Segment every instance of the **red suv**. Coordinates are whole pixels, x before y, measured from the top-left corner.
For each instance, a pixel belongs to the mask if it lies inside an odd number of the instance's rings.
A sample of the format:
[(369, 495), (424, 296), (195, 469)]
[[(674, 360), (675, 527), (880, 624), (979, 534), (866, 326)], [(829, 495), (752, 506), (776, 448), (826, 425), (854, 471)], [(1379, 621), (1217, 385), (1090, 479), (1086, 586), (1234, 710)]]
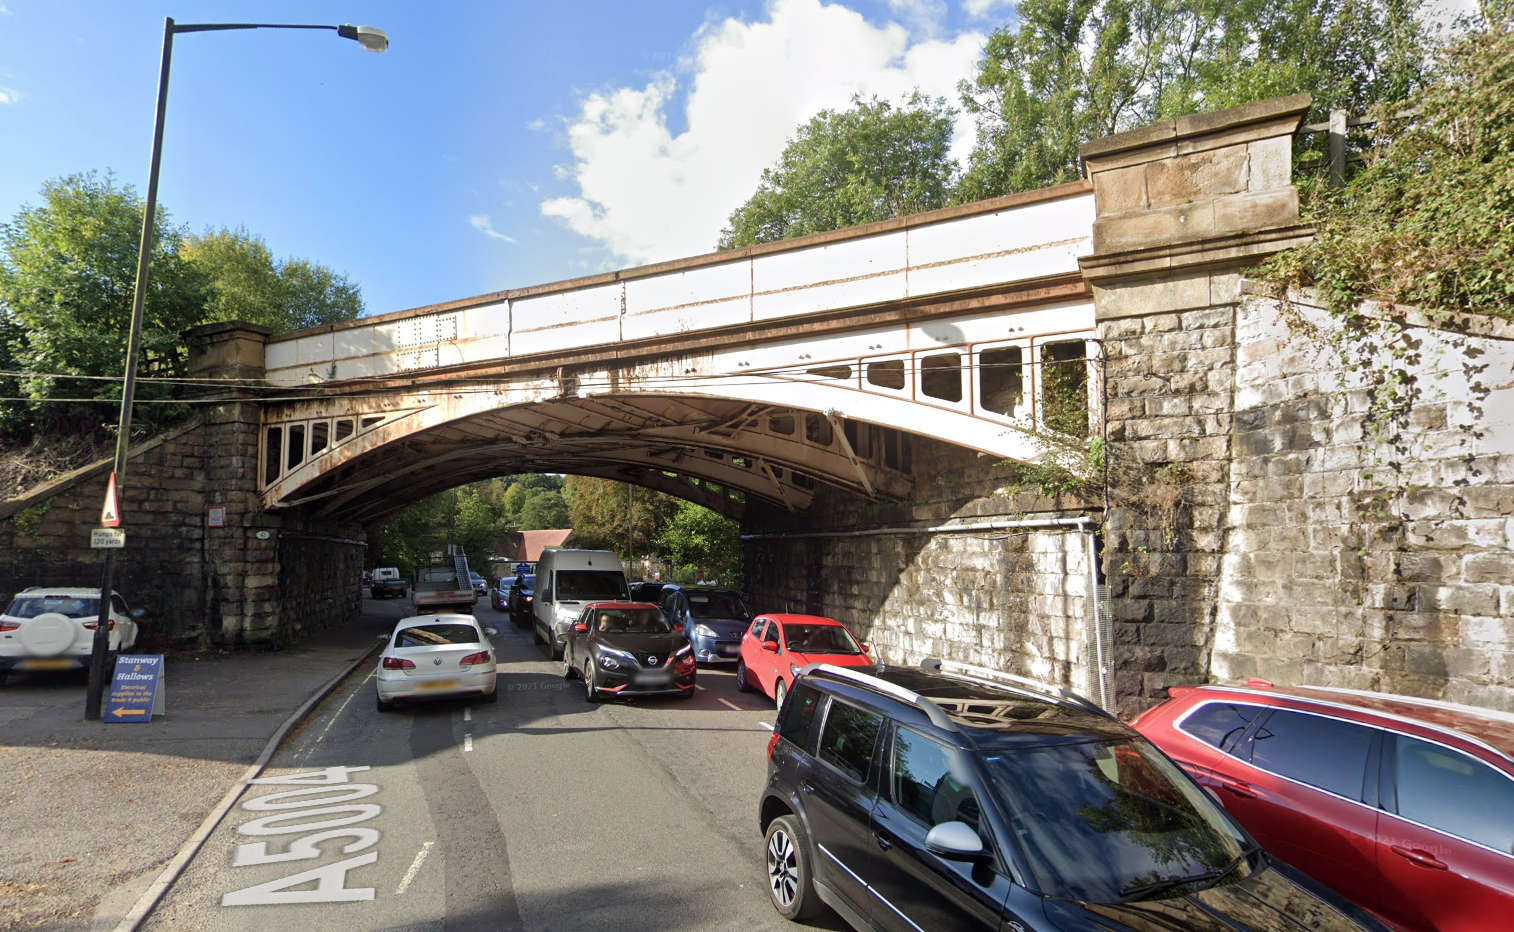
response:
[(1140, 715), (1132, 724), (1219, 798), (1227, 810), (1270, 852), (1348, 897), (1400, 929), (1481, 932), (1513, 922), (1514, 911), (1514, 716), (1445, 702), (1343, 689), (1311, 687), (1278, 688), (1255, 678), (1244, 687), (1208, 686), (1170, 688), (1169, 700)]

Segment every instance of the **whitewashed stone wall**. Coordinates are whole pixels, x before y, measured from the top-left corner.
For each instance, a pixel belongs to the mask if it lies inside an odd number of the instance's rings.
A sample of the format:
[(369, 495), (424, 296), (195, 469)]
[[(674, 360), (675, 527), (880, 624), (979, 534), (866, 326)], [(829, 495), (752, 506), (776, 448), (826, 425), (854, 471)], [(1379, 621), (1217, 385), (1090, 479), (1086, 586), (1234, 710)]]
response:
[[(1383, 356), (1365, 377), (1348, 375), (1332, 338), (1338, 325), (1312, 303), (1294, 302), (1291, 328), (1278, 302), (1252, 296), (1237, 309), (1235, 406), (1226, 547), (1221, 569), (1211, 674), (1219, 682), (1260, 676), (1279, 683), (1315, 683), (1420, 695), (1514, 710), (1514, 326), (1484, 323), (1473, 335), (1435, 329), (1412, 319), (1408, 333), (1419, 349), (1419, 364), (1409, 366), (1420, 392), (1399, 442), (1376, 439), (1363, 427), (1371, 393), (1400, 362)], [(1323, 327), (1324, 337), (1311, 335), (1299, 324)]]

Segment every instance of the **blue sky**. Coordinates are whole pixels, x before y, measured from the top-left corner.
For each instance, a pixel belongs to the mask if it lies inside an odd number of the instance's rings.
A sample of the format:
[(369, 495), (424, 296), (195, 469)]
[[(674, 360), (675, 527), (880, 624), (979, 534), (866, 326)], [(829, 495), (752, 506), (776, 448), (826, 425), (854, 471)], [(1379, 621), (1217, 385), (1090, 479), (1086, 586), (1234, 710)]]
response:
[[(180, 22), (358, 23), (386, 29), (390, 51), (375, 56), (333, 33), (258, 30), (180, 35), (175, 38), (159, 198), (175, 222), (194, 230), (241, 226), (264, 239), (277, 257), (305, 257), (329, 266), (361, 286), (370, 315), (711, 250), (727, 214), (749, 195), (796, 125), (824, 107), (845, 107), (855, 92), (897, 100), (914, 87), (955, 100), (955, 83), (970, 73), (988, 33), (1010, 20), (1005, 0), (772, 0), (765, 2), (346, 3), (0, 0), (0, 221), (9, 221), (24, 204), (38, 204), (43, 182), (76, 172), (109, 171), (144, 194), (164, 16)], [(972, 136), (964, 117), (955, 151), (964, 156)]]

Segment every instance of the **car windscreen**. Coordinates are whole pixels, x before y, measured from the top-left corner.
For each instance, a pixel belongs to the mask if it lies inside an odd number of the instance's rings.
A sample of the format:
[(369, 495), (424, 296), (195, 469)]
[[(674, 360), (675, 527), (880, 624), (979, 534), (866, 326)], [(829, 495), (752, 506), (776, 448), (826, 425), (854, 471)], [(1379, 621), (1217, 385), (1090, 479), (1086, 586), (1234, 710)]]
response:
[(687, 591), (690, 613), (694, 618), (727, 619), (737, 619), (744, 620), (750, 617), (742, 600), (735, 593)]
[(471, 625), (452, 623), (438, 623), (434, 624), (414, 626), (402, 629), (398, 633), (395, 640), (395, 647), (415, 647), (454, 644), (464, 644), (481, 643), (479, 631)]
[(784, 627), (788, 650), (800, 653), (820, 653), (850, 655), (861, 654), (861, 648), (845, 628), (837, 625), (789, 624)]
[(1210, 799), (1159, 752), (1143, 740), (1117, 738), (979, 752), (1043, 893), (1091, 902), (1110, 903), (1143, 898), (1141, 890), (1162, 882), (1202, 876), (1232, 866), (1249, 844)]
[(19, 597), (13, 600), (6, 612), (10, 616), (20, 618), (33, 618), (43, 614), (52, 613), (62, 614), (70, 618), (98, 618), (100, 607), (99, 598), (56, 596), (35, 596)]
[(612, 571), (559, 570), (556, 574), (556, 587), (555, 598), (559, 601), (629, 600), (624, 574)]
[(671, 624), (658, 609), (597, 609), (592, 612), (589, 619), (591, 627), (601, 633), (662, 634), (671, 633), (673, 629)]

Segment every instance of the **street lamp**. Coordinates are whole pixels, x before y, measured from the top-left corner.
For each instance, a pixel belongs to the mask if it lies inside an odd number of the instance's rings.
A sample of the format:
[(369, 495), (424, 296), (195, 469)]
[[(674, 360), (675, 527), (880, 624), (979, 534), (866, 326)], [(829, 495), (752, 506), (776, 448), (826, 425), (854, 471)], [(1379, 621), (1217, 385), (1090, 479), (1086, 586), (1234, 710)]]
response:
[[(117, 439), (111, 483), (119, 504), (126, 468), (133, 399), (155, 218), (155, 209), (164, 121), (173, 37), (178, 33), (251, 29), (275, 29), (332, 30), (341, 37), (357, 41), (363, 48), (380, 53), (388, 48), (388, 38), (383, 30), (368, 26), (236, 23), (212, 24), (176, 24), (172, 18), (166, 18), (150, 167), (128, 339)], [(106, 548), (101, 587), (100, 609), (93, 637), (85, 716), (87, 720), (99, 720), (105, 686), (105, 664), (108, 650), (115, 549)]]

